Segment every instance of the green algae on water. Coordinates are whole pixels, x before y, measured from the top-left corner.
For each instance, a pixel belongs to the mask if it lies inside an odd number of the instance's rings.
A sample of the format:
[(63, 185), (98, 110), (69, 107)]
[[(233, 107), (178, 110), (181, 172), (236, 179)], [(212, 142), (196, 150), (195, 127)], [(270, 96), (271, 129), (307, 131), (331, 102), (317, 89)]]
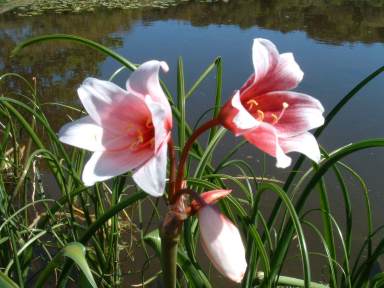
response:
[(62, 0), (0, 0), (0, 14), (7, 13), (12, 13), (19, 16), (31, 16), (40, 15), (46, 13), (71, 13), (90, 12), (95, 10), (104, 8), (111, 9), (128, 9), (151, 8), (156, 8), (163, 9), (178, 5), (183, 2), (187, 2), (190, 0), (107, 0)]
[[(191, 0), (107, 0), (79, 0), (75, 1), (69, 0), (0, 0), (0, 14), (9, 13), (20, 16), (34, 16), (49, 13), (55, 13), (59, 14), (66, 13), (72, 13), (91, 12), (97, 9), (130, 9), (153, 8), (164, 9), (176, 6), (184, 2), (187, 2)], [(210, 0), (209, 2), (227, 2), (230, 0)], [(200, 0), (198, 2), (208, 2), (206, 0)]]

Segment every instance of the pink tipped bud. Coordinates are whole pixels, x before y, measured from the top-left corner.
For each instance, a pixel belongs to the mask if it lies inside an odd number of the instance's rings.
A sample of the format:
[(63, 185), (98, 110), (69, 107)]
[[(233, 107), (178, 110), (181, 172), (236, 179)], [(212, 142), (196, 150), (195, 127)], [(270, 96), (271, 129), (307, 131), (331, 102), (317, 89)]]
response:
[(201, 209), (203, 205), (201, 204), (203, 203), (207, 205), (211, 205), (224, 198), (232, 192), (232, 190), (210, 190), (212, 191), (205, 192), (201, 194), (200, 195), (202, 201), (193, 200), (191, 203), (191, 207), (194, 214), (195, 213)]
[(247, 265), (245, 258), (245, 250), (239, 231), (234, 224), (215, 207), (210, 205), (206, 205), (199, 210), (198, 214), (202, 245), (208, 257), (218, 271), (228, 278), (238, 283), (242, 281)]

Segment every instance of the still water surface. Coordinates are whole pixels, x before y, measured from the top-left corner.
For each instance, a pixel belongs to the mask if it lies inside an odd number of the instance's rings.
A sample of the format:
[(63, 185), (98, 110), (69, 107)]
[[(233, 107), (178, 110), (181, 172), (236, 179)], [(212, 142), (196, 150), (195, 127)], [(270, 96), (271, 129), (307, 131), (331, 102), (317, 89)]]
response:
[[(183, 57), (187, 90), (205, 68), (218, 56), (222, 57), (224, 66), (223, 81), (223, 95), (226, 100), (239, 88), (252, 72), (251, 51), (252, 38), (259, 37), (271, 39), (282, 52), (292, 51), (305, 74), (303, 82), (296, 90), (312, 95), (320, 100), (328, 111), (357, 83), (384, 63), (384, 6), (377, 1), (327, 1), (327, 6), (321, 1), (239, 1), (226, 3), (204, 4), (189, 2), (165, 10), (157, 9), (139, 9), (131, 11), (112, 10), (100, 10), (93, 13), (58, 15), (54, 14), (35, 17), (16, 17), (12, 15), (0, 16), (0, 72), (19, 72), (30, 78), (36, 75), (41, 93), (41, 102), (78, 103), (76, 89), (85, 77), (92, 76), (107, 79), (119, 66), (115, 61), (87, 48), (74, 44), (58, 42), (34, 46), (26, 50), (15, 59), (9, 58), (9, 52), (20, 41), (32, 36), (53, 33), (64, 33), (80, 35), (107, 45), (135, 63), (139, 63), (151, 59), (167, 60), (171, 71), (163, 77), (172, 92), (176, 91), (176, 63), (179, 56)], [(320, 144), (329, 151), (350, 143), (369, 138), (384, 136), (383, 77), (378, 77), (365, 88), (336, 118), (319, 139)], [(356, 169), (367, 182), (375, 214), (375, 227), (383, 224), (382, 209), (384, 202), (384, 152), (377, 150), (371, 150), (349, 157), (345, 161)], [(188, 119), (192, 122), (208, 108), (214, 105), (215, 78), (211, 76), (188, 102)], [(250, 145), (240, 151), (237, 156), (246, 158), (261, 175), (266, 164), (266, 176), (284, 179), (287, 171), (275, 169), (273, 159), (265, 158)], [(362, 193), (355, 182), (351, 180), (352, 198), (354, 213), (354, 243), (361, 243), (367, 225), (358, 212), (364, 213)], [(333, 192), (330, 201), (336, 215), (342, 214), (343, 209), (340, 189), (330, 176), (328, 190)], [(65, 112), (50, 107), (48, 113), (57, 128), (65, 122)], [(292, 259), (285, 269), (287, 273), (300, 275), (296, 259)], [(222, 152), (228, 149), (237, 141), (230, 136), (222, 147)], [(120, 75), (115, 81), (123, 86), (129, 72)], [(9, 83), (2, 88), (4, 93), (18, 89)], [(321, 263), (314, 279), (322, 280)], [(314, 194), (311, 207), (317, 207), (318, 196)], [(265, 210), (271, 205), (265, 202)], [(314, 266), (319, 259), (313, 258)], [(314, 243), (314, 250), (319, 247)]]

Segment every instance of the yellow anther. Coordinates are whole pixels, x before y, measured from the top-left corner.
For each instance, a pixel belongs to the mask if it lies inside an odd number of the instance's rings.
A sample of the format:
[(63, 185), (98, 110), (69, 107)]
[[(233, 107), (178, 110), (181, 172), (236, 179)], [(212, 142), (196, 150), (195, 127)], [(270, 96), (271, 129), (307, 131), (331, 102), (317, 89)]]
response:
[(138, 147), (137, 146), (144, 142), (144, 138), (142, 132), (139, 130), (137, 130), (137, 137), (136, 135), (135, 141), (134, 141), (129, 145), (129, 149), (134, 150)]
[(282, 106), (283, 104), (283, 109), (287, 109), (289, 106), (290, 105), (286, 102), (283, 102)]
[(138, 143), (142, 143), (144, 140), (142, 132), (139, 130), (136, 132), (138, 133), (137, 137), (137, 141)]
[(273, 119), (272, 124), (276, 124), (277, 123), (279, 119), (277, 115), (273, 113), (272, 112), (271, 116)]
[(264, 112), (260, 110), (257, 110), (258, 117), (257, 120), (259, 121), (263, 121), (264, 117)]
[(248, 101), (247, 102), (248, 108), (251, 109), (254, 107), (258, 106), (258, 102), (256, 100), (252, 99)]

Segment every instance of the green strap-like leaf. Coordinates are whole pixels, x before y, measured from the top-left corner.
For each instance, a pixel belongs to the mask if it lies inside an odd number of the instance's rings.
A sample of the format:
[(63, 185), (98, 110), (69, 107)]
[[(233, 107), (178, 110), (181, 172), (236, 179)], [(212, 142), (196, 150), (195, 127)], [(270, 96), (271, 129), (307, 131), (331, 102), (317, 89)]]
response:
[(52, 34), (50, 35), (46, 35), (30, 38), (22, 42), (13, 49), (12, 54), (13, 58), (17, 54), (23, 49), (28, 46), (35, 43), (44, 42), (54, 40), (63, 40), (77, 42), (95, 49), (100, 51), (108, 55), (122, 64), (131, 70), (135, 70), (136, 66), (132, 63), (117, 53), (106, 47), (98, 43), (88, 39), (77, 36), (65, 34)]
[(3, 288), (19, 288), (19, 286), (14, 282), (5, 274), (0, 271), (0, 287)]
[(65, 256), (71, 258), (79, 267), (84, 274), (87, 279), (92, 286), (92, 287), (97, 288), (97, 286), (92, 274), (85, 257), (86, 253), (86, 249), (85, 246), (80, 243), (76, 242), (73, 242), (64, 247), (62, 251), (64, 257)]
[(37, 288), (41, 287), (45, 287), (44, 284), (51, 274), (54, 268), (55, 268), (61, 264), (61, 256), (65, 256), (73, 260), (78, 266), (93, 288), (97, 288), (97, 286), (90, 269), (85, 257), (86, 253), (86, 249), (84, 245), (78, 242), (73, 242), (66, 245), (53, 259), (48, 265), (40, 274), (35, 287)]

